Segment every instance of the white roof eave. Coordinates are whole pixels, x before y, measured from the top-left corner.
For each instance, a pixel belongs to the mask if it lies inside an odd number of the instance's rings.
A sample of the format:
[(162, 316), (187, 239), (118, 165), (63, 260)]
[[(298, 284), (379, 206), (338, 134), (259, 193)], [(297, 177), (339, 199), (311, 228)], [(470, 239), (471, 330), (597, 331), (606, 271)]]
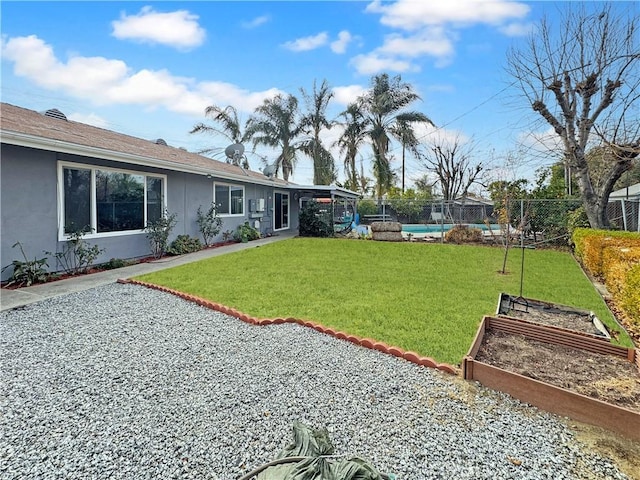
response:
[(1, 142), (7, 144), (63, 153), (115, 161), (150, 167), (160, 168), (183, 172), (204, 175), (212, 175), (219, 178), (282, 188), (286, 188), (290, 185), (279, 185), (266, 178), (264, 180), (246, 175), (238, 175), (220, 171), (213, 168), (210, 169), (186, 164), (126, 153), (72, 143), (59, 140), (49, 139), (28, 134), (8, 131), (0, 131)]

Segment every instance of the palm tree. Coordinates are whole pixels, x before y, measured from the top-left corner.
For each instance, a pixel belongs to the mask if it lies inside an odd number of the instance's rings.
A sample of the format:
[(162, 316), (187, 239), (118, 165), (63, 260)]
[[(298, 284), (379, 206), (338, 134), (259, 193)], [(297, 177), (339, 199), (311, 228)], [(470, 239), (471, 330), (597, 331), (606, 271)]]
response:
[(377, 183), (376, 187), (378, 199), (392, 186), (393, 176), (388, 155), (391, 141), (394, 138), (401, 142), (405, 140), (405, 144), (413, 145), (412, 141), (406, 142), (415, 138), (414, 123), (421, 123), (433, 125), (432, 121), (421, 112), (403, 110), (409, 105), (420, 98), (414, 91), (410, 84), (402, 82), (399, 75), (390, 79), (388, 74), (385, 73), (372, 77), (372, 89), (359, 98), (359, 102), (369, 126), (368, 135), (371, 139), (373, 151), (373, 168)]
[(401, 189), (404, 194), (405, 188), (405, 152), (407, 149), (417, 157), (420, 155), (418, 147), (419, 143), (414, 130), (409, 122), (400, 119), (397, 124), (392, 127), (391, 132), (394, 137), (400, 140), (402, 147), (402, 170)]
[(361, 109), (356, 102), (348, 105), (346, 110), (339, 115), (344, 118), (342, 125), (344, 129), (341, 137), (337, 140), (336, 144), (339, 148), (340, 154), (345, 154), (344, 163), (344, 169), (347, 180), (345, 184), (349, 185), (349, 188), (356, 190), (358, 187), (358, 174), (356, 168), (356, 159), (361, 146), (367, 138), (367, 122)]
[(281, 168), (283, 177), (286, 182), (295, 167), (297, 153), (301, 146), (297, 139), (301, 132), (301, 128), (298, 121), (298, 101), (296, 97), (290, 94), (286, 96), (280, 94), (266, 100), (256, 108), (253, 116), (246, 123), (245, 138), (252, 141), (254, 148), (258, 145), (280, 148), (280, 153), (277, 158), (275, 176)]
[(368, 195), (372, 189), (371, 182), (372, 184), (372, 179), (365, 176), (363, 163), (361, 158), (360, 167), (360, 174), (357, 179), (358, 183), (357, 182), (358, 190), (364, 195)]
[[(205, 110), (205, 115), (221, 126), (218, 128), (202, 123), (197, 123), (189, 133), (201, 133), (220, 134), (234, 143), (241, 143), (245, 140), (245, 136), (242, 131), (242, 125), (237, 111), (233, 106), (229, 106), (222, 108), (214, 105), (210, 105)], [(236, 165), (240, 165), (248, 170), (249, 166), (246, 156), (240, 157), (226, 158), (227, 163), (231, 163)], [(211, 148), (200, 151), (199, 153), (208, 154), (219, 151), (219, 148)]]
[(307, 113), (302, 117), (300, 125), (304, 132), (312, 137), (303, 143), (302, 148), (305, 154), (311, 157), (313, 161), (314, 175), (314, 184), (319, 185), (328, 185), (336, 180), (336, 176), (334, 160), (332, 154), (323, 146), (319, 135), (323, 129), (331, 129), (333, 122), (329, 121), (326, 116), (326, 109), (333, 95), (328, 83), (324, 79), (318, 90), (314, 79), (313, 87), (313, 91), (310, 95), (302, 88), (300, 89), (304, 99), (307, 110)]

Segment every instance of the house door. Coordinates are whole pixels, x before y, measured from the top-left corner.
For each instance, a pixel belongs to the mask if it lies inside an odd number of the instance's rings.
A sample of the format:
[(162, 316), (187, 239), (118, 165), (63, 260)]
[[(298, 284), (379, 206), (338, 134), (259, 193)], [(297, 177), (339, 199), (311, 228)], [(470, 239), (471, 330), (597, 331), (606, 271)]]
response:
[(281, 230), (289, 228), (289, 194), (287, 193), (275, 192), (274, 197), (275, 201), (274, 208), (274, 231)]

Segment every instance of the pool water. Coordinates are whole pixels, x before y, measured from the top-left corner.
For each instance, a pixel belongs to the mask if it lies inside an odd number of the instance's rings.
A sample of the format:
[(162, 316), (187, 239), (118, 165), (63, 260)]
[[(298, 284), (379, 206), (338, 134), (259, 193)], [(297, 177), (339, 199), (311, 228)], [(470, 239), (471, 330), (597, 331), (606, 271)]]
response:
[[(438, 233), (443, 231), (448, 232), (455, 224), (403, 224), (402, 227), (402, 231), (406, 233)], [(484, 231), (488, 231), (490, 227), (485, 224), (464, 224), (470, 228), (476, 228)], [(500, 231), (500, 226), (497, 224), (490, 224), (491, 230), (496, 231)]]

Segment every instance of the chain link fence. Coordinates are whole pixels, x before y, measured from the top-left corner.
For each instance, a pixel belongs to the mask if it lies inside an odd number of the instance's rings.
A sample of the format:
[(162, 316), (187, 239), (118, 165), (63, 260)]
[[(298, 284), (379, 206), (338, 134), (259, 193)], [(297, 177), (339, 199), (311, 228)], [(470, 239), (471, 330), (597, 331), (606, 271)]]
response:
[[(462, 224), (483, 230), (485, 241), (504, 242), (506, 238), (518, 243), (543, 246), (567, 246), (569, 241), (570, 231), (573, 227), (588, 226), (585, 216), (581, 209), (582, 201), (577, 199), (520, 199), (496, 203), (474, 199), (454, 201), (443, 201), (392, 199), (385, 199), (380, 204), (369, 198), (367, 214), (360, 215), (360, 222), (365, 224), (384, 219), (402, 223), (412, 235), (427, 234), (432, 237), (441, 236), (453, 226)], [(608, 205), (607, 214), (613, 228), (630, 231), (639, 231), (640, 200), (612, 200)]]

